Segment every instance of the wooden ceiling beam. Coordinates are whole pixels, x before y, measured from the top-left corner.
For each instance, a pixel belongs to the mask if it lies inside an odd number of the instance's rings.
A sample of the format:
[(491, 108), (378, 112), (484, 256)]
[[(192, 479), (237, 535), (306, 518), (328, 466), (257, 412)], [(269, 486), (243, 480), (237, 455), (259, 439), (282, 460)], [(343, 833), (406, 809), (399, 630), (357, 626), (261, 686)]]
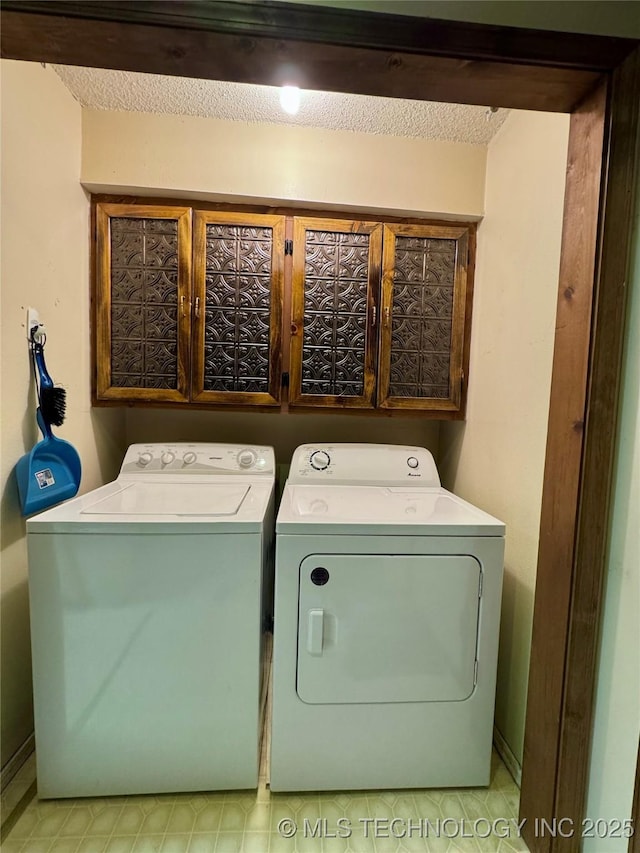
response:
[(380, 15), (281, 3), (157, 2), (98, 3), (3, 0), (2, 9), (1, 50), (5, 58), (279, 86), (288, 83), (308, 89), (435, 101), (567, 112), (593, 90), (602, 75), (629, 53), (635, 43), (631, 40), (590, 36), (571, 37), (569, 52), (559, 49), (564, 34), (463, 24), (392, 15)]

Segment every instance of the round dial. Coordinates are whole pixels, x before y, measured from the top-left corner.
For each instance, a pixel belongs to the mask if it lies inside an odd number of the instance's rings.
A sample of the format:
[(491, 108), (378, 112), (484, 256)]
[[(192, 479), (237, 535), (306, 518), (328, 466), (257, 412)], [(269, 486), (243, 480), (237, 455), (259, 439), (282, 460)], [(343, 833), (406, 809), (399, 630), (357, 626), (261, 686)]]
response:
[(251, 467), (255, 464), (256, 460), (256, 455), (254, 451), (250, 449), (244, 449), (239, 452), (237, 458), (238, 463), (240, 467), (246, 469)]
[(419, 460), (415, 457), (412, 456), (407, 459), (407, 464), (410, 468), (414, 469), (418, 468), (419, 464)]
[(138, 465), (144, 467), (148, 465), (153, 459), (153, 455), (149, 452), (144, 452), (139, 454), (138, 461)]
[(161, 456), (161, 461), (163, 465), (167, 465), (175, 460), (175, 454), (171, 451), (164, 451)]
[(331, 461), (329, 455), (326, 451), (319, 450), (313, 452), (310, 457), (310, 463), (313, 468), (317, 470), (324, 470), (329, 467)]
[(183, 464), (188, 465), (193, 464), (197, 459), (197, 455), (195, 452), (189, 451), (184, 454), (183, 459)]

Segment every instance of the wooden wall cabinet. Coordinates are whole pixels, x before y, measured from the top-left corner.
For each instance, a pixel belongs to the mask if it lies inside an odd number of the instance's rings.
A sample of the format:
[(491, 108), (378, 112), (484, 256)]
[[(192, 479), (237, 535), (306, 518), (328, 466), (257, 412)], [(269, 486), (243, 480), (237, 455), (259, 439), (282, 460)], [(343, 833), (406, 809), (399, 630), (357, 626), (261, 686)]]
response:
[(193, 208), (187, 204), (115, 203), (99, 201), (95, 204), (96, 240), (94, 398), (96, 403), (175, 403), (201, 406), (276, 407), (283, 405), (283, 387), (288, 384), (287, 406), (302, 409), (422, 412), (432, 417), (463, 417), (469, 343), (474, 225), (394, 222)]
[(95, 287), (96, 320), (95, 347), (95, 401), (205, 403), (228, 405), (278, 406), (281, 400), (281, 341), (285, 219), (281, 216), (203, 211), (193, 213), (194, 240), (191, 207), (98, 203), (96, 207), (96, 249), (97, 271)]
[(290, 405), (308, 407), (371, 408), (456, 413), (461, 411), (468, 323), (468, 268), (470, 227), (366, 222), (296, 217), (294, 228)]

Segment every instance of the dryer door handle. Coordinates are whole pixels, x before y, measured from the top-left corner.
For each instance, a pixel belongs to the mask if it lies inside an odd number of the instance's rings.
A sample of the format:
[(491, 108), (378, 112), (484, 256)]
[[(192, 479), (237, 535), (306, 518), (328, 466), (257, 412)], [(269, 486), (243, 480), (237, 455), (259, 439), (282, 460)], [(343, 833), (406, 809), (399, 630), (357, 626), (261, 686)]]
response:
[(313, 609), (308, 612), (308, 624), (307, 651), (312, 655), (318, 656), (322, 655), (323, 645), (324, 623), (324, 613), (323, 609)]

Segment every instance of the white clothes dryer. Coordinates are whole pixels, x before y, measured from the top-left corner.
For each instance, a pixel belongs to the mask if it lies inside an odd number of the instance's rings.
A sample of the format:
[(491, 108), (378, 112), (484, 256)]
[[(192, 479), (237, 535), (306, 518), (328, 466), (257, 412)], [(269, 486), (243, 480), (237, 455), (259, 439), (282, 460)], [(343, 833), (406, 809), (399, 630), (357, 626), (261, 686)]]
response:
[(276, 568), (272, 724), (270, 780), (273, 791), (331, 790), (463, 786), (483, 786), (489, 783), (505, 530), (503, 523), (441, 488), (433, 456), (424, 448), (380, 445), (303, 445), (295, 451), (276, 522)]
[(131, 445), (116, 480), (27, 521), (38, 790), (40, 798), (257, 788), (261, 721), (263, 622), (270, 608), (267, 591), (271, 589), (275, 462), (272, 448), (201, 443)]

